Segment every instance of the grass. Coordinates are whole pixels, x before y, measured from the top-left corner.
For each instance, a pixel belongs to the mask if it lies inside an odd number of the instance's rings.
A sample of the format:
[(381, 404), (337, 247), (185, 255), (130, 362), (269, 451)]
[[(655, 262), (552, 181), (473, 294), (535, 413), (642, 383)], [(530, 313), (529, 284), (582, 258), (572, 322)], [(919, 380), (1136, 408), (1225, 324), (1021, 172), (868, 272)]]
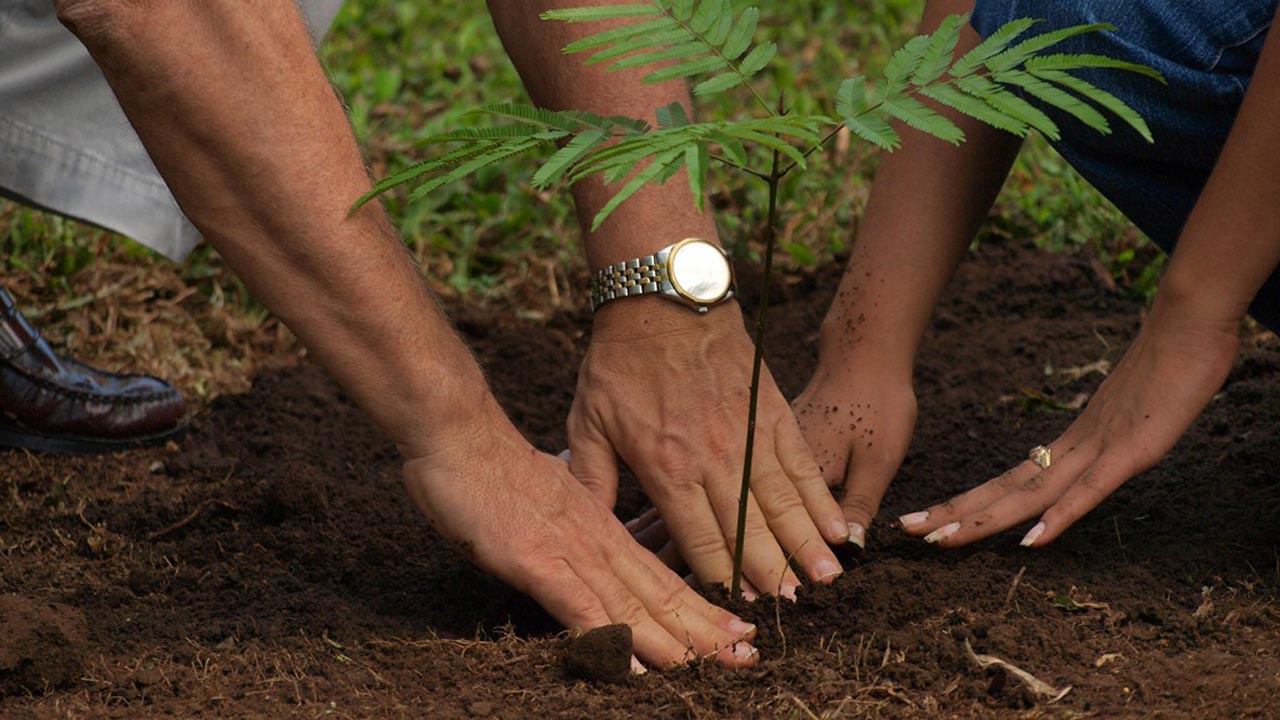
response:
[[(334, 83), (347, 101), (352, 124), (376, 175), (392, 172), (421, 157), (415, 141), (425, 134), (467, 123), (463, 109), (486, 103), (524, 98), (524, 92), (481, 3), (454, 4), (349, 0), (331, 31), (321, 53)], [(573, 304), (585, 300), (585, 270), (576, 240), (578, 233), (566, 192), (537, 193), (529, 184), (534, 162), (504, 164), (465, 182), (449, 185), (420, 204), (407, 205), (401, 196), (391, 196), (387, 204), (408, 245), (439, 292), (499, 303), (535, 317), (545, 308), (549, 285), (555, 296)], [(88, 302), (83, 277), (105, 259), (121, 265), (148, 267), (191, 286), (256, 329), (270, 326), (266, 316), (208, 248), (201, 248), (178, 267), (124, 238), (0, 200), (0, 275), (9, 286), (20, 285), (26, 304)], [(1145, 295), (1153, 292), (1161, 263), (1159, 256), (1122, 216), (1041, 141), (1032, 141), (1023, 154), (996, 210), (1003, 227), (1052, 251), (1092, 253), (1117, 286)], [(761, 79), (765, 90), (775, 81), (806, 87), (813, 101), (828, 107), (838, 77), (875, 70), (914, 29), (922, 0), (756, 0), (762, 11), (762, 28), (782, 47), (773, 77)], [(791, 270), (830, 262), (847, 250), (875, 168), (876, 156), (856, 143), (849, 149), (826, 152), (812, 172), (793, 178), (781, 216), (791, 219), (778, 240)], [(759, 256), (755, 239), (766, 203), (763, 184), (753, 183), (712, 194), (723, 241), (740, 257)], [(715, 101), (738, 104), (743, 97), (733, 93)], [(74, 348), (75, 335), (61, 335)]]

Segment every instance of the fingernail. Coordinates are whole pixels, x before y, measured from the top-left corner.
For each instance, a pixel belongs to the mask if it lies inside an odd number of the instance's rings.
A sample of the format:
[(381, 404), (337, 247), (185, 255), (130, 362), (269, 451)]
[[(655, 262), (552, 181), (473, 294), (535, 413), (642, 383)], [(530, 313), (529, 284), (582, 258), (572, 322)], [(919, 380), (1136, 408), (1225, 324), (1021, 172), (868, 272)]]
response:
[(1039, 522), (1026, 534), (1020, 543), (1021, 546), (1026, 547), (1032, 547), (1046, 529), (1046, 526), (1044, 522)]
[(637, 675), (642, 675), (648, 672), (642, 663), (633, 655), (631, 659), (631, 673)]
[(745, 582), (741, 589), (742, 595), (745, 600), (749, 602), (753, 602), (759, 598), (759, 592), (752, 587), (747, 586)]
[(729, 630), (733, 633), (742, 636), (748, 635), (756, 630), (756, 626), (740, 619), (735, 618), (729, 621)]
[(860, 523), (849, 523), (848, 528), (849, 542), (865, 550), (865, 538), (866, 530)]
[(929, 518), (929, 511), (921, 511), (904, 515), (899, 517), (899, 521), (902, 526), (908, 528), (918, 526), (924, 524)]
[(954, 522), (935, 530), (927, 535), (924, 539), (927, 543), (936, 543), (951, 536), (957, 532), (961, 526), (961, 522)]
[(740, 660), (750, 660), (758, 654), (758, 650), (749, 644), (743, 642), (739, 642), (734, 644), (733, 653), (734, 657)]
[(824, 557), (816, 562), (814, 568), (816, 579), (820, 581), (827, 580), (841, 574), (843, 570), (838, 562), (832, 558), (828, 558)]
[(839, 541), (840, 539), (847, 538), (850, 529), (842, 520), (836, 519), (831, 522), (829, 526), (829, 531), (830, 537), (834, 540)]
[(797, 600), (797, 586), (787, 584), (789, 585), (783, 585), (780, 589), (780, 595), (785, 598), (794, 602)]

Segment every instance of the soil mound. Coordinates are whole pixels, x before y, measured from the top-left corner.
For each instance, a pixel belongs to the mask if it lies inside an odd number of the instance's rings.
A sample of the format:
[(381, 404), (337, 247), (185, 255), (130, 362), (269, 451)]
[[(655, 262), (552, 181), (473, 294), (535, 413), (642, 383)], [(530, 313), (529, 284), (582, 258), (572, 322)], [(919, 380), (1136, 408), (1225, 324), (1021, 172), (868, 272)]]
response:
[(85, 618), (79, 610), (56, 603), (40, 603), (15, 595), (0, 596), (0, 697), (16, 693), (41, 693), (67, 684), (80, 677), (86, 646)]

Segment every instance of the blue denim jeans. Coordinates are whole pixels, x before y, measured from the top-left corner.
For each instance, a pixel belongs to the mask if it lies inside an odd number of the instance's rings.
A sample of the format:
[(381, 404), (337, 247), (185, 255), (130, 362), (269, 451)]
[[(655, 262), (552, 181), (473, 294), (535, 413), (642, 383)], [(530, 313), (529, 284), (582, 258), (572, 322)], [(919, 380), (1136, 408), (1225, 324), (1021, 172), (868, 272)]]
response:
[[(1154, 67), (1166, 76), (1168, 86), (1136, 74), (1112, 70), (1082, 71), (1079, 76), (1126, 101), (1148, 121), (1156, 142), (1150, 145), (1123, 122), (1113, 119), (1113, 134), (1105, 137), (1064, 113), (1050, 113), (1063, 132), (1055, 148), (1090, 182), (1166, 252), (1171, 252), (1212, 170), (1238, 112), (1280, 0), (977, 0), (971, 23), (984, 38), (1010, 20), (1026, 17), (1045, 19), (1031, 33), (1085, 23), (1106, 22), (1116, 26), (1118, 31), (1080, 36), (1056, 46), (1054, 52), (1097, 53)], [(1250, 312), (1261, 323), (1280, 333), (1280, 271), (1274, 273), (1255, 299)], [(1258, 159), (1263, 162), (1278, 162), (1276, 158)]]

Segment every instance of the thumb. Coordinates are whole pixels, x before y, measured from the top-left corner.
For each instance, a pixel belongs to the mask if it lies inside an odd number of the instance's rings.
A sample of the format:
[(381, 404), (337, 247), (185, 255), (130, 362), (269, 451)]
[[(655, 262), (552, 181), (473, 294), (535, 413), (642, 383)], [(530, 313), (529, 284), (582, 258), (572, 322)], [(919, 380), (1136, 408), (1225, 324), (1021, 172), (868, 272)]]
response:
[(859, 458), (855, 456), (851, 459), (846, 477), (844, 492), (840, 502), (846, 520), (850, 525), (850, 542), (865, 548), (866, 534), (877, 513), (881, 501), (900, 463), (896, 463), (878, 458)]
[(570, 449), (561, 454), (568, 463), (571, 473), (606, 507), (613, 509), (617, 500), (618, 477), (618, 463), (617, 456), (613, 448), (603, 436), (589, 430), (584, 433), (569, 436)]

